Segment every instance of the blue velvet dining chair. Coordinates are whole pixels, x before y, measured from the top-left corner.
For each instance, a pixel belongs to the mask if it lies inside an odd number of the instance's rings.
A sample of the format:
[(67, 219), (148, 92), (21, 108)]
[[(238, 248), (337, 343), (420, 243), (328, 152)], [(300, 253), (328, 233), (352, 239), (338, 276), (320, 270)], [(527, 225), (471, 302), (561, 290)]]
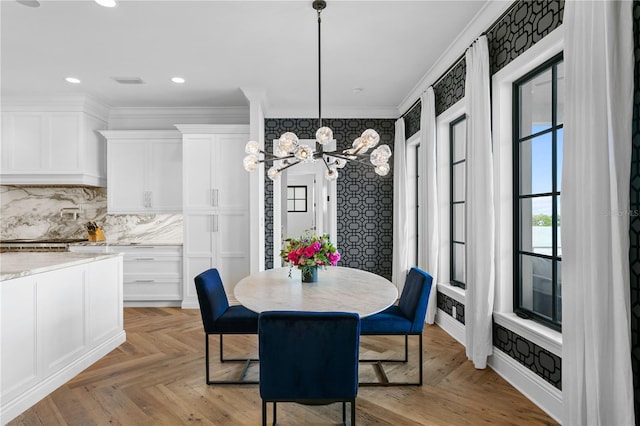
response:
[(324, 405), (342, 401), (342, 410), (343, 424), (346, 424), (346, 401), (351, 405), (351, 425), (355, 424), (355, 404), (358, 388), (358, 365), (360, 322), (358, 314), (341, 312), (268, 311), (260, 314), (259, 323), (260, 393), (262, 400), (262, 424), (267, 425), (267, 402), (273, 403), (273, 424), (276, 425), (276, 403), (281, 402), (292, 402), (310, 405)]
[[(257, 361), (257, 359), (224, 359), (223, 336), (227, 334), (258, 334), (258, 314), (240, 305), (230, 306), (221, 278), (217, 269), (213, 268), (203, 272), (194, 278), (205, 334), (206, 384), (257, 384), (257, 381), (243, 380), (252, 361)], [(226, 362), (243, 361), (245, 365), (238, 380), (211, 380), (210, 376), (209, 341), (210, 335), (219, 335), (220, 349), (220, 362)]]
[[(422, 333), (424, 328), (427, 306), (432, 284), (432, 277), (426, 272), (414, 266), (408, 273), (401, 296), (397, 305), (394, 305), (379, 313), (361, 319), (361, 335), (404, 335), (404, 359), (362, 359), (361, 362), (374, 362), (382, 379), (378, 382), (361, 382), (360, 385), (365, 386), (422, 385), (423, 381), (423, 340)], [(419, 378), (417, 382), (389, 382), (381, 362), (408, 362), (408, 339), (409, 335), (417, 335), (419, 339)]]

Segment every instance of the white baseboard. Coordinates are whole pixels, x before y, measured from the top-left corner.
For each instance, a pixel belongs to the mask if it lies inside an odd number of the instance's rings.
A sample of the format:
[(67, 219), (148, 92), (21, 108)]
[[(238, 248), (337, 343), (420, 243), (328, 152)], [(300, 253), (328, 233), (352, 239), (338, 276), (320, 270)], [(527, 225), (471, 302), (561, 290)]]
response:
[(49, 376), (39, 383), (30, 389), (9, 401), (2, 401), (2, 406), (0, 412), (0, 424), (4, 425), (22, 413), (91, 365), (103, 357), (122, 343), (126, 341), (126, 332), (123, 330), (86, 353), (65, 367)]
[(563, 407), (562, 402), (562, 392), (528, 369), (523, 366), (504, 352), (494, 346), (493, 355), (488, 358), (488, 365), (502, 377), (555, 420), (560, 423), (561, 421)]
[(138, 307), (136, 308), (149, 307), (181, 307), (181, 301), (124, 301), (123, 305), (125, 309), (131, 307), (131, 308)]
[[(493, 355), (488, 358), (488, 365), (509, 383), (559, 423), (562, 416), (562, 392), (547, 382), (539, 376), (496, 347), (493, 347)], [(438, 309), (436, 316), (436, 323), (444, 330), (464, 346), (465, 344), (465, 326), (456, 320), (444, 311)]]
[(437, 325), (438, 325), (450, 335), (453, 337), (464, 346), (466, 338), (465, 335), (465, 326), (447, 313), (445, 311), (438, 309), (436, 315), (435, 321)]

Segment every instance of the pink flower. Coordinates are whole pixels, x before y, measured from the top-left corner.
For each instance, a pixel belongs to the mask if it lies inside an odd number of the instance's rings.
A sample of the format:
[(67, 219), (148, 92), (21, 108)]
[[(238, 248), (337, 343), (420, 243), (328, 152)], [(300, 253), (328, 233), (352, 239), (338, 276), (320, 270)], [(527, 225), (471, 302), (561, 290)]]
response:
[(328, 256), (329, 261), (332, 266), (336, 266), (338, 261), (340, 260), (340, 256), (341, 257), (339, 252), (334, 252), (336, 253), (329, 253)]
[(313, 248), (314, 252), (315, 253), (319, 252), (321, 249), (322, 246), (319, 241), (318, 243), (317, 241), (310, 246)]
[(313, 245), (304, 249), (304, 253), (306, 257), (311, 258), (316, 252), (314, 249)]
[(287, 255), (287, 260), (292, 262), (297, 263), (298, 258), (300, 257), (298, 255), (294, 250)]

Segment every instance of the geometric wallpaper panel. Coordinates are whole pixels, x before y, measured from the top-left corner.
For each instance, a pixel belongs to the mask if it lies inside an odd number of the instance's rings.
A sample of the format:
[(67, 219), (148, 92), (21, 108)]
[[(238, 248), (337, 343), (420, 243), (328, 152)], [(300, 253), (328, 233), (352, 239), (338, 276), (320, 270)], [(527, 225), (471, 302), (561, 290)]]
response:
[(405, 124), (405, 138), (408, 139), (420, 130), (421, 109), (421, 102), (422, 101), (418, 100), (415, 105), (408, 110), (403, 116)]
[[(631, 356), (632, 360), (634, 391), (634, 401), (636, 418), (640, 417), (640, 215), (630, 215), (630, 251), (629, 255), (630, 267), (631, 324), (632, 348)], [(632, 130), (632, 156), (630, 184), (630, 212), (640, 212), (640, 2), (634, 1), (633, 9), (635, 66), (634, 71), (635, 79)]]
[[(337, 183), (337, 204), (338, 226), (337, 246), (341, 254), (340, 266), (366, 270), (391, 280), (393, 241), (393, 156), (390, 161), (391, 170), (386, 177), (379, 176), (374, 172), (373, 168), (350, 163), (341, 171)], [(323, 125), (331, 127), (339, 150), (349, 149), (353, 141), (367, 128), (374, 128), (380, 134), (380, 144), (388, 144), (393, 153), (395, 133), (395, 119), (333, 119), (323, 118)], [(314, 139), (317, 128), (317, 119), (294, 119), (266, 118), (265, 123), (265, 146), (270, 147), (272, 141), (288, 131), (294, 132), (301, 139)], [(271, 180), (265, 176), (265, 269), (273, 269), (273, 186)]]

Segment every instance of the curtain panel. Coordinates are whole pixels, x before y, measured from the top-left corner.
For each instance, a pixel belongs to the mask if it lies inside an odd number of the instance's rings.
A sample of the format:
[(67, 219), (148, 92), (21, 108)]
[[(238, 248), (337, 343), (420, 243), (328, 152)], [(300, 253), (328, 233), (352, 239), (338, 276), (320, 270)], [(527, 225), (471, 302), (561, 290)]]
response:
[(409, 209), (407, 195), (407, 166), (405, 129), (404, 120), (401, 116), (395, 123), (394, 158), (393, 180), (394, 188), (393, 231), (392, 281), (401, 294), (409, 269), (408, 260), (408, 242), (409, 238), (408, 223), (408, 215)]
[(423, 177), (422, 181), (420, 206), (424, 206), (420, 213), (419, 234), (424, 237), (420, 252), (419, 267), (429, 273), (433, 277), (432, 286), (429, 298), (426, 317), (426, 323), (434, 324), (437, 310), (437, 285), (439, 273), (438, 269), (439, 253), (439, 212), (437, 178), (436, 137), (436, 122), (435, 95), (431, 85), (421, 97), (420, 141), (421, 147), (421, 157), (419, 161), (419, 176)]
[(481, 36), (466, 52), (465, 100), (467, 115), (465, 196), (466, 200), (465, 222), (466, 254), (465, 266), (466, 276), (465, 307), (465, 322), (466, 354), (478, 369), (486, 368), (487, 357), (492, 354), (492, 317), (494, 301), (495, 273), (495, 230), (492, 141), (491, 129), (490, 79), (488, 45), (486, 36)]
[(562, 267), (563, 351), (562, 355), (563, 423), (569, 425), (633, 425), (634, 421), (630, 331), (629, 235), (629, 189), (632, 142), (633, 68), (632, 2), (567, 1), (564, 14), (565, 39), (566, 95), (562, 183)]

